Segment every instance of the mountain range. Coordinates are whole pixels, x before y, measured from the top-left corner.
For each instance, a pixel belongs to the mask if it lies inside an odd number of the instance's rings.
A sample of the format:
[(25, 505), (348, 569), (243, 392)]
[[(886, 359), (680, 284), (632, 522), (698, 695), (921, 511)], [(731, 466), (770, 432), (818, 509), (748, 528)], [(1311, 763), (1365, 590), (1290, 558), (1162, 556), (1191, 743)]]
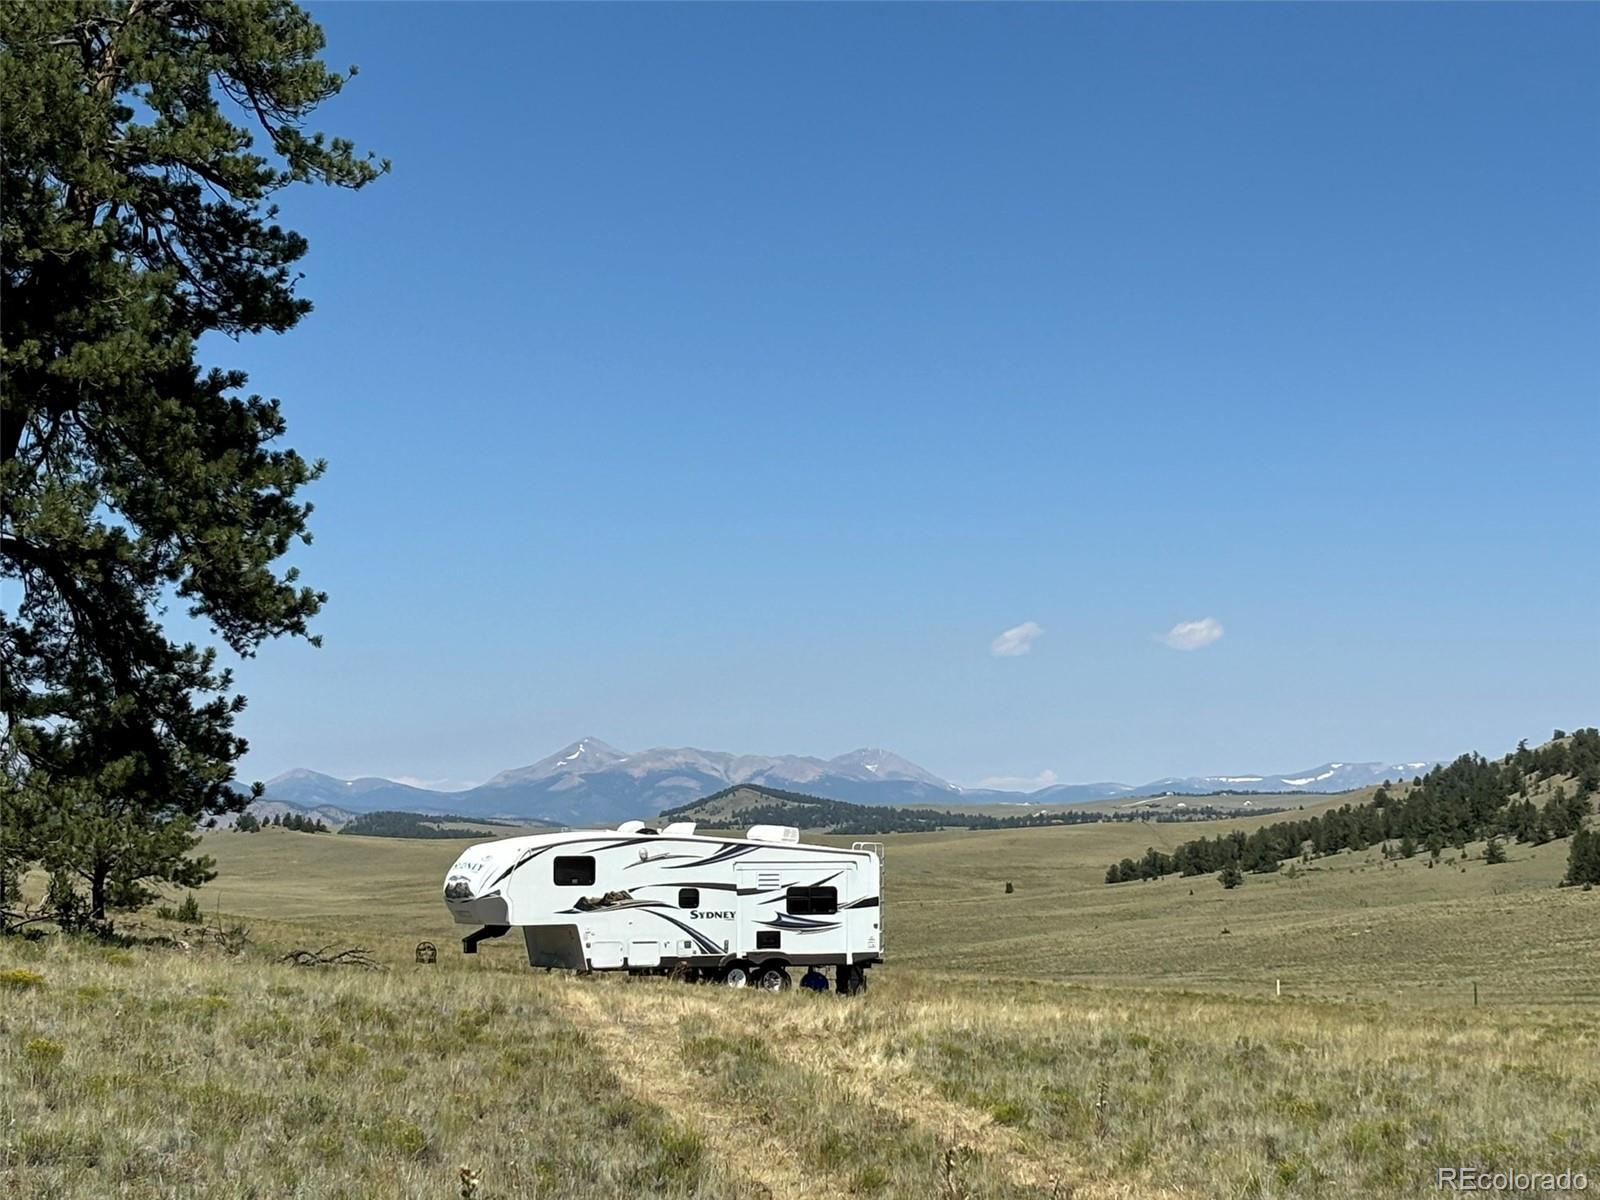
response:
[(984, 789), (963, 789), (886, 750), (864, 748), (830, 759), (801, 756), (753, 756), (686, 748), (661, 748), (629, 753), (588, 736), (531, 765), (503, 771), (481, 785), (465, 791), (442, 792), (374, 777), (345, 780), (305, 769), (292, 770), (267, 781), (265, 799), (311, 809), (321, 806), (351, 812), (390, 810), (543, 820), (573, 825), (613, 823), (623, 819), (646, 818), (733, 785), (752, 783), (853, 803), (887, 805), (1064, 804), (1159, 795), (1201, 795), (1219, 792), (1278, 793), (1335, 793), (1422, 773), (1434, 763), (1332, 762), (1286, 774), (1241, 773), (1229, 775), (1163, 778), (1140, 786), (1118, 783), (1058, 784), (1025, 793)]

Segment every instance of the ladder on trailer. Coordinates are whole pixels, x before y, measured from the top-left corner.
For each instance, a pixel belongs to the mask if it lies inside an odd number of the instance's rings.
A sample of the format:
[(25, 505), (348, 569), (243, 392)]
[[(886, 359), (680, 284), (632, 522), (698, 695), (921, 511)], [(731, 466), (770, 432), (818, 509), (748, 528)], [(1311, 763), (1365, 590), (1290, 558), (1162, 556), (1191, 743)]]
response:
[(885, 907), (883, 897), (886, 881), (883, 869), (885, 854), (885, 846), (883, 842), (869, 841), (856, 841), (852, 843), (852, 851), (870, 851), (876, 855), (880, 864), (880, 875), (879, 882), (880, 896), (878, 914), (878, 943), (880, 954), (884, 943), (885, 915)]

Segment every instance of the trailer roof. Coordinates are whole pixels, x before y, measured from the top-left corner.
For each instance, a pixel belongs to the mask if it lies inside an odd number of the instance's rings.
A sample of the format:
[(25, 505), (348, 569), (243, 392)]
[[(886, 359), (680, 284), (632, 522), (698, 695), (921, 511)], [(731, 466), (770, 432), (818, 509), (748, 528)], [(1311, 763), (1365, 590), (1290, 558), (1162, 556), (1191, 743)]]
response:
[(720, 834), (647, 832), (643, 830), (625, 832), (615, 829), (573, 829), (492, 840), (481, 844), (503, 849), (510, 848), (526, 849), (600, 839), (615, 839), (614, 845), (639, 844), (670, 841), (685, 841), (728, 845), (735, 844), (807, 851), (821, 851), (849, 855), (872, 855), (874, 851), (826, 844), (783, 841)]

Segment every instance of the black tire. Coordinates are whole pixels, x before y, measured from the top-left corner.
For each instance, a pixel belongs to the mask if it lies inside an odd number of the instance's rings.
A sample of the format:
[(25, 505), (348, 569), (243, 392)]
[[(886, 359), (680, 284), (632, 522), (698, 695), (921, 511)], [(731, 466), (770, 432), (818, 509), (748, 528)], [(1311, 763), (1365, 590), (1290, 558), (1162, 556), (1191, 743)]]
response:
[(769, 991), (783, 991), (789, 989), (792, 984), (792, 980), (788, 973), (781, 966), (773, 965), (765, 965), (756, 969), (753, 975), (754, 986)]
[(750, 986), (753, 972), (750, 964), (741, 961), (732, 963), (724, 967), (718, 977), (718, 982), (726, 986), (734, 988), (742, 988)]

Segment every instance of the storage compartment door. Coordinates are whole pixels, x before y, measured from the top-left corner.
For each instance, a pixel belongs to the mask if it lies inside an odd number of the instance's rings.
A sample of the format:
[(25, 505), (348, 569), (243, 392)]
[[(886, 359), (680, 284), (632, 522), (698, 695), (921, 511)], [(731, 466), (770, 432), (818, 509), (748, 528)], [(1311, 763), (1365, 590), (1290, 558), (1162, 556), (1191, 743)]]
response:
[(570, 925), (525, 926), (524, 933), (530, 964), (535, 967), (551, 967), (581, 970), (585, 965), (585, 953), (577, 927)]

